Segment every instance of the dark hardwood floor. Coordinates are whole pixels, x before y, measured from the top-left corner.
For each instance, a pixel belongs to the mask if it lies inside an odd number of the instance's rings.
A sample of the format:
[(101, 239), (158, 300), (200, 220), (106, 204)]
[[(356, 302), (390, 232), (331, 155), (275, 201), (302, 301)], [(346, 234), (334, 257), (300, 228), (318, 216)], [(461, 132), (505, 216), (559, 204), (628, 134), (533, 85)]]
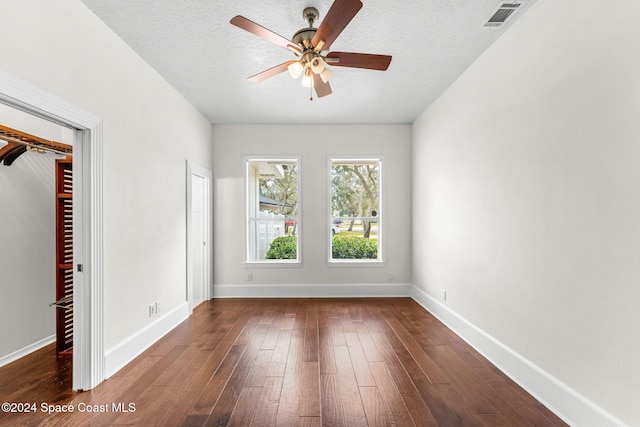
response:
[[(192, 316), (116, 374), (92, 391), (70, 392), (70, 371), (68, 362), (56, 360), (54, 347), (49, 347), (0, 369), (0, 402), (31, 403), (37, 405), (34, 412), (20, 414), (0, 412), (0, 425), (98, 426), (102, 425), (181, 426), (419, 426), (557, 426), (565, 424), (412, 300), (408, 298), (373, 298), (369, 299), (219, 299), (206, 302), (196, 308)], [(43, 402), (59, 410), (73, 408), (74, 412), (43, 413)]]

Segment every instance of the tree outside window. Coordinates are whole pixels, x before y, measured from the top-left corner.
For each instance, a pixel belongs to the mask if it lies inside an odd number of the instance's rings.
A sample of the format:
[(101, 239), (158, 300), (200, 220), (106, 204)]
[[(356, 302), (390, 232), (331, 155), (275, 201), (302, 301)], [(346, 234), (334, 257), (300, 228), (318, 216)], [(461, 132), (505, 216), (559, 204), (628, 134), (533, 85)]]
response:
[(251, 159), (246, 161), (247, 177), (247, 262), (266, 262), (285, 263), (298, 262), (300, 257), (298, 251), (299, 220), (298, 159)]
[(381, 261), (381, 193), (380, 189), (381, 175), (381, 159), (354, 160), (348, 159), (331, 159), (330, 164), (330, 183), (331, 187), (330, 202), (331, 240), (330, 261), (347, 262), (354, 260), (363, 261)]

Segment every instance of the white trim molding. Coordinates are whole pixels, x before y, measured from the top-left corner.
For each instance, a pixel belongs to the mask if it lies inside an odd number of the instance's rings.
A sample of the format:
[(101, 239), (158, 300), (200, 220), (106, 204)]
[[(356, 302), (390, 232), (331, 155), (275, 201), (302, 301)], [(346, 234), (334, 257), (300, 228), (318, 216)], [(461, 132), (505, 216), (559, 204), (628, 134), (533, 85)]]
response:
[(405, 283), (395, 283), (391, 284), (379, 283), (372, 284), (280, 284), (276, 285), (268, 284), (257, 284), (253, 285), (242, 284), (214, 285), (213, 298), (319, 298), (344, 297), (410, 297), (411, 284)]
[(567, 423), (571, 425), (585, 427), (605, 427), (609, 426), (622, 427), (626, 424), (556, 378), (479, 328), (434, 298), (414, 285), (411, 289), (411, 297), (418, 303), (474, 348), (505, 374)]
[(7, 365), (21, 358), (46, 346), (56, 342), (56, 334), (47, 337), (4, 356), (0, 357), (0, 367)]
[(189, 306), (186, 301), (156, 320), (127, 338), (112, 348), (106, 351), (105, 356), (105, 378), (108, 378), (124, 367), (152, 345), (189, 317)]

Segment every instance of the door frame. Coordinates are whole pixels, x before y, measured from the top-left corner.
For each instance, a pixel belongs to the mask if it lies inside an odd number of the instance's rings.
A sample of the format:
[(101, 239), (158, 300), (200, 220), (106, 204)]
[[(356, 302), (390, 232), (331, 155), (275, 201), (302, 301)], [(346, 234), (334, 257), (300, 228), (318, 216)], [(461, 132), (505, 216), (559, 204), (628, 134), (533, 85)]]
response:
[(188, 304), (189, 314), (192, 314), (194, 306), (193, 291), (193, 254), (191, 233), (193, 228), (192, 223), (192, 203), (193, 199), (192, 182), (192, 177), (197, 176), (204, 179), (204, 190), (205, 200), (203, 212), (203, 221), (206, 226), (204, 233), (206, 238), (204, 260), (205, 271), (203, 280), (205, 284), (203, 291), (203, 301), (211, 299), (213, 294), (212, 285), (212, 194), (212, 171), (206, 168), (187, 160), (186, 165), (186, 258), (186, 300)]
[(74, 340), (72, 386), (73, 390), (90, 390), (104, 380), (103, 288), (102, 191), (102, 141), (103, 137), (102, 120), (75, 106), (43, 90), (0, 70), (0, 102), (46, 120), (74, 129), (73, 164), (74, 179), (73, 184), (74, 201), (73, 216), (74, 296)]

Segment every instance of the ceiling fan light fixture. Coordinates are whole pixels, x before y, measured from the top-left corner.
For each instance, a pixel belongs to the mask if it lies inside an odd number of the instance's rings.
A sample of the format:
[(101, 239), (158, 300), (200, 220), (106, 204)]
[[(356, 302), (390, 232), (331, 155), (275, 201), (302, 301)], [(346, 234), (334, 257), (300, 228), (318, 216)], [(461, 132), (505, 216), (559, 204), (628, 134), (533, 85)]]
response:
[[(385, 71), (389, 67), (392, 57), (388, 55), (369, 54), (350, 52), (331, 52), (330, 48), (332, 44), (356, 15), (363, 5), (361, 0), (334, 0), (332, 4), (318, 28), (313, 26), (319, 15), (317, 9), (310, 7), (304, 8), (303, 17), (309, 26), (296, 32), (290, 40), (240, 15), (234, 17), (229, 21), (234, 26), (251, 33), (263, 39), (293, 52), (297, 58), (280, 64), (249, 77), (250, 81), (261, 82), (287, 70), (294, 79), (302, 76), (302, 86), (310, 89), (312, 99), (314, 89), (319, 98), (332, 94), (332, 90), (328, 82), (332, 74), (327, 65)], [(513, 0), (517, 2), (524, 0)]]
[(304, 74), (302, 78), (302, 86), (308, 88), (313, 87), (313, 73), (312, 73), (310, 68), (306, 68)]
[(311, 61), (310, 66), (311, 70), (316, 74), (320, 74), (324, 71), (325, 67), (325, 63), (323, 59), (319, 56), (317, 56)]
[(320, 74), (320, 76), (323, 82), (326, 83), (328, 82), (331, 75), (332, 75), (332, 71), (328, 68), (324, 68), (324, 69)]
[(303, 70), (304, 69), (302, 64), (298, 61), (298, 62), (291, 63), (288, 67), (288, 70), (291, 76), (295, 79), (297, 79), (302, 74)]

